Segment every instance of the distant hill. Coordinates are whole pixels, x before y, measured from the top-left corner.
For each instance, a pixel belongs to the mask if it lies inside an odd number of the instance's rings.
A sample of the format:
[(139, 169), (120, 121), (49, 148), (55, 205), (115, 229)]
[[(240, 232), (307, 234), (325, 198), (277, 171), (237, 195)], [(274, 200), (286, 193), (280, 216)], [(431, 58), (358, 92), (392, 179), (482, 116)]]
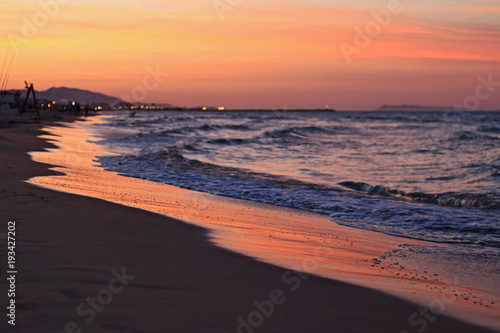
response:
[[(43, 91), (35, 91), (38, 100), (42, 100), (44, 99), (63, 104), (67, 103), (71, 101), (76, 101), (83, 105), (86, 104), (109, 104), (111, 107), (121, 103), (128, 103), (118, 98), (100, 93), (75, 88), (59, 87), (53, 87)], [(164, 103), (155, 103), (156, 107), (163, 108), (176, 108), (172, 104)], [(21, 98), (25, 98), (27, 90), (20, 90)], [(145, 103), (132, 103), (136, 105), (142, 105)], [(18, 90), (9, 90), (9, 92), (14, 93)]]
[[(80, 89), (63, 87), (53, 87), (43, 91), (35, 91), (37, 99), (42, 100), (44, 99), (64, 104), (70, 101), (77, 101), (83, 104), (89, 103), (90, 104), (102, 104), (106, 103), (112, 106), (125, 101), (118, 98), (100, 93)], [(23, 89), (20, 90), (21, 98), (25, 98), (27, 90)], [(15, 93), (18, 90), (9, 90), (9, 92)]]
[(383, 105), (375, 110), (378, 111), (447, 111), (452, 110), (452, 107), (434, 106), (425, 106), (406, 104), (402, 104), (404, 105)]
[(123, 101), (115, 97), (106, 95), (101, 93), (93, 92), (87, 90), (83, 90), (74, 88), (60, 87), (53, 87), (43, 91), (37, 91), (36, 94), (38, 99), (42, 99), (53, 100), (57, 102), (62, 102), (77, 101), (83, 104), (89, 103), (102, 104), (106, 103), (110, 105), (114, 105)]

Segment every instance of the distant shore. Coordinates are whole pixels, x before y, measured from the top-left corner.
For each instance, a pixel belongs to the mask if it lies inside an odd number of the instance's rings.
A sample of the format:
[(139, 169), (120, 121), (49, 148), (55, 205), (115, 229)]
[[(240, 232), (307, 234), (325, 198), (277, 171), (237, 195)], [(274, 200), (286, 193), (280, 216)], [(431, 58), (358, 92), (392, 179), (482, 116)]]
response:
[[(39, 124), (19, 124), (0, 130), (2, 158), (0, 173), (1, 185), (1, 234), (6, 233), (8, 220), (17, 222), (17, 260), (19, 265), (16, 327), (8, 326), (4, 314), (0, 327), (7, 332), (74, 331), (78, 329), (91, 332), (306, 332), (415, 332), (425, 324), (425, 332), (490, 332), (443, 315), (422, 317), (421, 306), (373, 290), (269, 265), (217, 247), (209, 239), (226, 246), (223, 227), (218, 234), (208, 234), (207, 230), (166, 216), (89, 197), (54, 191), (23, 182), (33, 177), (69, 173), (70, 177), (56, 178), (60, 187), (75, 192), (76, 183), (72, 183), (71, 176), (91, 176), (88, 181), (96, 184), (108, 182), (97, 174), (85, 174), (86, 170), (48, 170), (49, 165), (33, 162), (26, 152), (55, 147), (38, 137), (41, 127), (54, 125), (43, 121)], [(191, 219), (205, 214), (213, 224), (217, 209), (233, 208), (225, 200), (217, 203), (202, 195), (192, 195), (196, 208), (189, 205), (183, 194), (163, 185), (163, 191), (172, 193), (172, 202), (162, 208), (168, 216), (170, 210)], [(59, 155), (68, 162), (89, 163), (84, 155), (71, 153), (71, 149), (84, 147), (77, 130), (68, 127), (68, 131), (76, 134), (58, 142), (68, 149), (63, 155), (51, 154), (55, 165)], [(249, 217), (265, 222), (271, 216), (286, 218), (294, 214), (289, 210), (272, 211), (244, 205), (240, 208), (248, 211)], [(115, 199), (147, 202), (157, 208), (156, 198), (129, 196), (119, 184), (115, 184)], [(342, 249), (351, 247), (348, 241), (339, 241), (337, 257), (342, 258)], [(372, 256), (362, 244), (355, 244), (361, 257)], [(0, 288), (8, 290), (6, 279), (1, 279)], [(379, 243), (382, 253), (388, 245)], [(95, 298), (93, 308), (87, 301)], [(298, 223), (302, 218), (298, 215), (293, 217)], [(141, 180), (127, 179), (142, 185)], [(346, 237), (338, 230), (338, 238)], [(43, 136), (54, 141), (55, 136)], [(302, 219), (316, 218), (308, 215)]]

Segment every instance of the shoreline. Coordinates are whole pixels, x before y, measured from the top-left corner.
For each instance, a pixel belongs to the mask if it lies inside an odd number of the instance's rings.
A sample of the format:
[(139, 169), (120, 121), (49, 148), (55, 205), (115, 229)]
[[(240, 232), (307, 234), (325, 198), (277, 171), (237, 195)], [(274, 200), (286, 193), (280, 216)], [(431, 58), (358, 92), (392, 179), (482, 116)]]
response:
[[(35, 163), (26, 155), (25, 151), (39, 151), (49, 145), (40, 139), (32, 137), (33, 133), (17, 133), (19, 128), (0, 133), (8, 148), (7, 155), (10, 165), (2, 168), (3, 187), (7, 186), (2, 203), (3, 222), (13, 218), (24, 222), (26, 238), (19, 242), (20, 256), (29, 268), (19, 280), (28, 292), (22, 298), (27, 309), (19, 314), (19, 323), (45, 318), (39, 326), (29, 326), (25, 329), (63, 330), (65, 318), (79, 319), (74, 310), (86, 297), (99, 291), (112, 276), (110, 270), (127, 267), (127, 272), (136, 275), (136, 280), (90, 323), (93, 332), (126, 331), (157, 332), (156, 324), (161, 324), (168, 330), (185, 331), (236, 331), (239, 323), (238, 318), (246, 318), (255, 311), (255, 303), (273, 300), (273, 314), (265, 318), (257, 331), (330, 331), (334, 327), (346, 332), (357, 331), (415, 331), (419, 326), (413, 327), (409, 322), (409, 317), (419, 310), (419, 306), (376, 291), (310, 275), (306, 275), (255, 261), (212, 245), (208, 239), (230, 248), (251, 234), (248, 227), (245, 236), (233, 237), (233, 245), (224, 243), (224, 226), (208, 236), (207, 230), (167, 217), (91, 198), (36, 187), (21, 181), (35, 176), (66, 173), (71, 173), (71, 169), (56, 167), (50, 172), (45, 165)], [(440, 315), (435, 321), (427, 320), (428, 332), (476, 332), (487, 331)], [(208, 195), (191, 193), (195, 204), (205, 206), (188, 212), (192, 218), (206, 214), (206, 207), (214, 207), (214, 201)], [(241, 208), (252, 211), (250, 215), (265, 219), (271, 213), (260, 205), (242, 204)], [(301, 244), (301, 240), (275, 232), (282, 244), (283, 253), (289, 250), (286, 245)], [(179, 194), (170, 205), (168, 213), (176, 209), (186, 212), (181, 205), (185, 203), (186, 196)], [(85, 163), (86, 159), (66, 152), (64, 158), (68, 162)], [(317, 216), (297, 213), (296, 222), (310, 219), (323, 224)], [(287, 209), (275, 209), (276, 218), (295, 214)], [(353, 246), (347, 241), (337, 241), (336, 251)], [(116, 175), (142, 187), (146, 182)], [(368, 241), (373, 234), (369, 232), (355, 232)], [(217, 208), (224, 210), (229, 206), (225, 197)], [(213, 217), (221, 213), (211, 209), (208, 220), (214, 222)], [(391, 248), (379, 244), (379, 254)], [(140, 322), (141, 318), (149, 318), (154, 324)], [(69, 185), (68, 176), (58, 177)], [(39, 291), (39, 282), (49, 290)], [(164, 313), (173, 314), (176, 318), (165, 318)], [(47, 140), (55, 140), (54, 136), (42, 135)], [(157, 206), (158, 202), (150, 201), (150, 206)], [(52, 157), (57, 149), (50, 148)], [(304, 262), (311, 254), (306, 252)], [(282, 295), (273, 292), (281, 289)], [(252, 244), (252, 252), (258, 246)], [(121, 296), (129, 302), (119, 300)], [(369, 279), (367, 274), (361, 280)], [(166, 192), (174, 190), (170, 186)]]

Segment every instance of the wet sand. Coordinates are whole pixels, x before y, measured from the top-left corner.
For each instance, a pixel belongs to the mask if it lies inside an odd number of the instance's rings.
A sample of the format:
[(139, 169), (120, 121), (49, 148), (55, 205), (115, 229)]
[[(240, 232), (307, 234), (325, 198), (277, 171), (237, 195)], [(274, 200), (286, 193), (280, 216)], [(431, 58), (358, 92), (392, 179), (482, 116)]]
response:
[[(93, 160), (95, 155), (103, 154), (98, 147), (81, 139), (87, 134), (82, 128), (53, 127), (44, 139), (56, 140), (60, 149), (51, 149), (50, 153), (32, 154), (35, 159), (72, 168), (55, 167), (48, 171), (47, 166), (31, 161), (26, 151), (40, 151), (49, 144), (35, 137), (37, 125), (23, 125), (0, 132), (2, 148), (1, 178), (2, 182), (1, 223), (6, 233), (7, 220), (17, 221), (17, 258), (19, 265), (17, 327), (8, 331), (31, 332), (63, 332), (67, 324), (71, 330), (98, 332), (331, 332), (415, 332), (425, 327), (425, 332), (478, 332), (487, 331), (437, 313), (441, 304), (452, 314), (467, 313), (483, 325), (494, 326), (495, 307), (480, 306), (454, 295), (452, 289), (479, 294), (483, 292), (464, 285), (454, 286), (443, 278), (430, 279), (434, 274), (397, 267), (382, 269), (376, 260), (401, 246), (402, 239), (339, 226), (320, 215), (217, 197), (142, 180), (125, 177), (100, 169)], [(110, 281), (123, 269), (133, 278), (118, 293), (110, 293)], [(33, 177), (57, 173), (64, 171), (66, 176), (36, 178), (30, 181), (48, 188), (41, 188), (22, 181)], [(381, 290), (430, 305), (431, 309), (373, 290)], [(93, 312), (86, 307), (87, 296), (102, 300)], [(415, 276), (428, 276), (427, 286), (415, 282)], [(49, 188), (101, 198), (106, 201), (73, 194), (53, 191)], [(367, 286), (371, 289), (336, 281), (331, 278)], [(404, 240), (405, 244), (418, 246), (423, 242)], [(250, 259), (251, 257), (281, 266), (275, 266)], [(7, 284), (2, 280), (0, 287), (7, 290)]]

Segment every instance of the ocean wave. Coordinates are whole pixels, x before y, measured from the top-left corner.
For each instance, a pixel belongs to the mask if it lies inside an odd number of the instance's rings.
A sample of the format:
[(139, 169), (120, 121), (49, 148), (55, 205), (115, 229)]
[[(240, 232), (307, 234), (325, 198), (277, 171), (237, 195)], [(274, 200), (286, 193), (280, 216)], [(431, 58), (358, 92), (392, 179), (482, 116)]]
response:
[(483, 132), (494, 133), (500, 134), (500, 127), (485, 125), (481, 126), (479, 126), (477, 127), (477, 131)]
[(248, 126), (244, 125), (232, 124), (223, 125), (211, 124), (212, 125), (206, 124), (197, 124), (197, 126), (191, 125), (186, 125), (178, 127), (174, 127), (167, 130), (161, 131), (155, 134), (166, 136), (179, 134), (183, 134), (185, 135), (195, 133), (200, 133), (213, 132), (225, 130), (244, 131), (248, 131), (253, 130)]
[(500, 140), (499, 138), (479, 133), (470, 131), (455, 131), (448, 139), (448, 141), (469, 141), (474, 142), (486, 140), (496, 140), (494, 141)]
[(239, 145), (247, 143), (247, 140), (236, 138), (221, 138), (217, 139), (213, 139), (204, 141), (209, 144), (224, 145)]
[(338, 134), (353, 133), (358, 131), (352, 127), (340, 126), (327, 126), (323, 127), (311, 126), (305, 126), (301, 127), (293, 126), (264, 132), (262, 136), (269, 138), (303, 138), (310, 137), (318, 135), (334, 135)]
[[(98, 158), (105, 169), (124, 173), (128, 176), (151, 180), (202, 192), (305, 210), (329, 215), (332, 220), (337, 223), (399, 236), (438, 242), (481, 245), (491, 247), (500, 247), (500, 222), (493, 223), (495, 213), (488, 213), (485, 202), (481, 196), (440, 195), (436, 196), (423, 193), (406, 193), (381, 186), (372, 186), (366, 183), (352, 182), (343, 182), (343, 186), (358, 190), (361, 194), (347, 190), (292, 179), (282, 176), (255, 172), (238, 168), (222, 166), (184, 157), (174, 148), (155, 151), (145, 151), (138, 155), (104, 156)], [(456, 208), (466, 206), (474, 211), (461, 211)], [(448, 207), (442, 208), (428, 203), (435, 203)], [(402, 201), (398, 198), (412, 199)]]
[(399, 236), (442, 242), (500, 247), (500, 195), (498, 191), (500, 168), (498, 129), (499, 114), (485, 113), (452, 118), (444, 113), (386, 113), (354, 112), (347, 113), (223, 112), (191, 113), (187, 112), (138, 113), (131, 119), (125, 114), (113, 117), (103, 126), (125, 128), (101, 143), (116, 155), (99, 157), (102, 167), (133, 177), (142, 178), (192, 190), (328, 214), (333, 222)]
[(346, 181), (338, 184), (347, 188), (373, 195), (401, 198), (413, 201), (443, 206), (447, 206), (459, 208), (467, 208), (500, 209), (500, 200), (495, 195), (491, 194), (456, 193), (431, 194), (419, 192), (409, 193), (399, 190), (379, 185), (374, 186), (363, 182), (357, 182)]
[(278, 139), (276, 138), (283, 139), (290, 139), (288, 138), (297, 139), (301, 139), (307, 137), (306, 135), (300, 133), (293, 128), (287, 128), (285, 129), (280, 129), (269, 131), (264, 132), (262, 136), (267, 138)]

